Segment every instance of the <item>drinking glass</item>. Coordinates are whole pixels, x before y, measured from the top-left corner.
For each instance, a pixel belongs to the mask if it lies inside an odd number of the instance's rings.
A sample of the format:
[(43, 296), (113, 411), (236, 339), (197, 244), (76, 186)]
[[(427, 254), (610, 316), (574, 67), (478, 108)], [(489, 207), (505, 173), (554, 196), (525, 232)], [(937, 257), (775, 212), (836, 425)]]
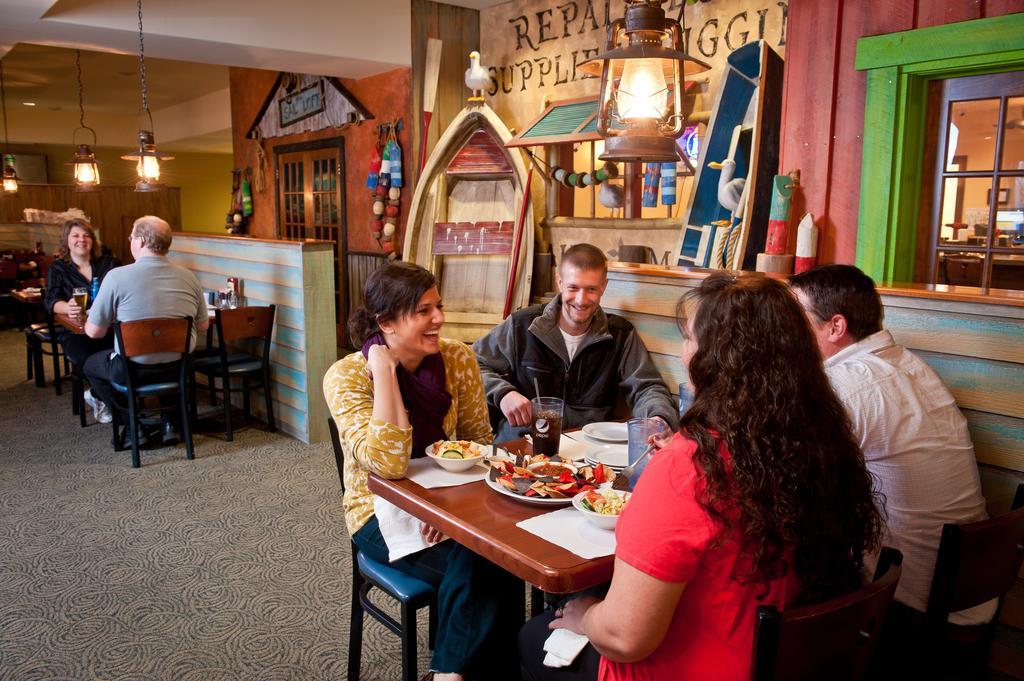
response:
[[(660, 418), (636, 418), (628, 421), (627, 425), (628, 433), (628, 463), (633, 464), (646, 450), (649, 445), (648, 441), (651, 436), (668, 434), (668, 425)], [(631, 488), (636, 484), (650, 459), (648, 458), (635, 469), (630, 481)]]
[(88, 301), (88, 296), (89, 292), (87, 287), (75, 287), (73, 290), (73, 298), (76, 304), (81, 309), (83, 314), (84, 314)]
[(564, 403), (560, 398), (546, 397), (537, 397), (531, 400), (532, 413), (531, 428), (532, 445), (534, 453), (553, 457), (558, 454), (559, 448), (564, 407)]

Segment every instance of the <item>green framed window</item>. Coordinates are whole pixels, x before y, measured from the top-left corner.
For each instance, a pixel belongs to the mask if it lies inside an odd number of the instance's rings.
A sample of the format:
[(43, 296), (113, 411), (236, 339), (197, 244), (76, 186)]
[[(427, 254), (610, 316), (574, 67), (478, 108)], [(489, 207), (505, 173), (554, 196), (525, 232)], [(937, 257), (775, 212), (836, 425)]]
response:
[(856, 69), (866, 71), (867, 78), (856, 264), (877, 281), (908, 282), (913, 280), (923, 173), (933, 169), (923, 167), (924, 145), (934, 141), (924, 138), (929, 81), (1024, 69), (1024, 13), (1014, 14), (863, 38), (857, 42)]

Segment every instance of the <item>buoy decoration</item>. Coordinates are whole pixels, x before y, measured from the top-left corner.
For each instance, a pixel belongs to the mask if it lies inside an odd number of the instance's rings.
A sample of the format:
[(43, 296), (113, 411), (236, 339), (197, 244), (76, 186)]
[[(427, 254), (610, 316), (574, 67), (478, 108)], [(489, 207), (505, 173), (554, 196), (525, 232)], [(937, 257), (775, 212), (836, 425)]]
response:
[(618, 178), (620, 169), (613, 163), (607, 161), (601, 168), (592, 173), (576, 173), (554, 165), (551, 170), (551, 175), (554, 180), (569, 188), (581, 188), (599, 185), (607, 180)]
[(378, 137), (371, 155), (366, 185), (370, 190), (372, 218), (370, 222), (370, 233), (390, 260), (397, 258), (393, 241), (397, 230), (397, 224), (400, 214), (400, 200), (403, 181), (401, 168), (402, 153), (395, 134), (400, 122), (397, 120), (378, 127)]

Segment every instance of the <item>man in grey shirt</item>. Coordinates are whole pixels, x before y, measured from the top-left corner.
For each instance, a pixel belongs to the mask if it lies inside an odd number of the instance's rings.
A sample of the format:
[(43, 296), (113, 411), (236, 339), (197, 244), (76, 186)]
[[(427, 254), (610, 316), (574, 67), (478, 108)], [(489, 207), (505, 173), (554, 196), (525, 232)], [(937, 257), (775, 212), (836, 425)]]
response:
[[(205, 331), (209, 324), (208, 312), (201, 285), (193, 272), (169, 262), (166, 257), (172, 240), (172, 232), (167, 222), (156, 216), (144, 216), (135, 221), (130, 237), (130, 247), (135, 263), (108, 272), (90, 310), (84, 333), (93, 338), (103, 337), (115, 321), (134, 321), (160, 317), (193, 318), (190, 348), (194, 348), (197, 331)], [(127, 368), (117, 346), (113, 352), (103, 351), (89, 357), (82, 369), (96, 395), (111, 408), (119, 408), (123, 423), (128, 421), (126, 410), (116, 406), (111, 381), (124, 384)], [(137, 374), (146, 381), (177, 380), (177, 374), (167, 364), (178, 360), (179, 353), (155, 353), (132, 358), (137, 363), (145, 365)], [(176, 423), (165, 411), (162, 424), (163, 442), (167, 445), (176, 444), (179, 438)]]

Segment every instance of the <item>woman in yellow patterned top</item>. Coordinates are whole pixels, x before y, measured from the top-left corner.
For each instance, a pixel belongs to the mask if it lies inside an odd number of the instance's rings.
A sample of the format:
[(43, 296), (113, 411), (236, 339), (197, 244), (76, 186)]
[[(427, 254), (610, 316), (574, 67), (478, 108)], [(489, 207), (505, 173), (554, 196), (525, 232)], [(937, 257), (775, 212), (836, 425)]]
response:
[[(369, 472), (391, 479), (405, 477), (410, 459), (424, 456), (427, 446), (439, 440), (458, 438), (488, 444), (493, 439), (478, 365), (471, 349), (462, 343), (439, 338), (445, 315), (434, 276), (419, 266), (401, 262), (389, 264), (371, 274), (365, 285), (364, 302), (348, 319), (351, 341), (362, 350), (334, 363), (324, 378), (324, 394), (339, 430), (344, 454), (345, 516), (350, 535), (361, 552), (381, 563), (389, 563), (388, 548), (374, 513), (374, 496), (366, 487)], [(438, 591), (438, 627), (431, 668), (435, 681), (458, 681), (466, 675), (492, 679), (518, 678), (518, 661), (509, 659), (523, 615), (523, 584), (501, 569), (452, 541), (440, 542), (441, 533), (424, 523), (420, 530), (430, 547), (389, 564), (435, 586)], [(503, 660), (498, 669), (485, 667), (486, 660)]]

